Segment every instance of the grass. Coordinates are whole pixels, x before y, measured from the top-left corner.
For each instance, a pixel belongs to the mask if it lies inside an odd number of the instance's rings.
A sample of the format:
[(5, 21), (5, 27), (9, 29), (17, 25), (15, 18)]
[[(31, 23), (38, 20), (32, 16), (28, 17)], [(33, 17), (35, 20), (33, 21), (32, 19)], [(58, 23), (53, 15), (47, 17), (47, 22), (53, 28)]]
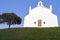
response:
[(59, 28), (56, 27), (54, 28), (13, 28), (0, 30), (0, 40), (60, 40), (60, 28), (58, 27)]

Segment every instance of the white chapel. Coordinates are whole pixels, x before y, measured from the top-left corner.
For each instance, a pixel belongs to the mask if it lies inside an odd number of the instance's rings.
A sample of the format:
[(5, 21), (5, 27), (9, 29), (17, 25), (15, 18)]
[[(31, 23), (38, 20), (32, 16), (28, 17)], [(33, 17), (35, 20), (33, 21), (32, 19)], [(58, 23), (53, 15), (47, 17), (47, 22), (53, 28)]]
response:
[(25, 16), (24, 21), (24, 27), (57, 27), (58, 25), (58, 20), (56, 15), (52, 13), (52, 9), (53, 9), (51, 4), (49, 8), (48, 8), (43, 5), (41, 1), (39, 1), (37, 6), (35, 8), (31, 8), (31, 5), (29, 8), (29, 14)]

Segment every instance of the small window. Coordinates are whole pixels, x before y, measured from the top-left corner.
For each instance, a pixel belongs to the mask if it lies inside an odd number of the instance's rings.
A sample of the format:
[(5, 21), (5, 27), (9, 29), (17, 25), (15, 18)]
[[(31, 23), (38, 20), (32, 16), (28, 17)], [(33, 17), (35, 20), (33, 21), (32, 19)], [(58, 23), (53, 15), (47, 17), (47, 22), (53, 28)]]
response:
[(44, 24), (46, 23), (44, 22), (43, 22)]
[(36, 24), (36, 22), (33, 23)]

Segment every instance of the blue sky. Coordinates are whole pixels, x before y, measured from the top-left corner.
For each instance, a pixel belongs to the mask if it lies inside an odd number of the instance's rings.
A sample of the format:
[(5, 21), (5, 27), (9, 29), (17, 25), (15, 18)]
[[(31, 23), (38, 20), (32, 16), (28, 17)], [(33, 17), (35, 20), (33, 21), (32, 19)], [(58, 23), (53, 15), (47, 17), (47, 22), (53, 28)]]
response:
[[(32, 8), (36, 7), (38, 2), (41, 1), (43, 2), (43, 5), (47, 7), (48, 9), (51, 3), (53, 7), (53, 11), (52, 11), (56, 16), (57, 14), (58, 19), (58, 23), (60, 27), (60, 0), (0, 0), (0, 14), (2, 14), (4, 12), (14, 12), (15, 13), (22, 18), (22, 23), (19, 25), (13, 25), (10, 27), (23, 27), (24, 21), (24, 17), (28, 14), (29, 6), (33, 7)], [(0, 24), (0, 29), (3, 28), (8, 28), (8, 25), (3, 23), (4, 24)], [(54, 19), (53, 18), (53, 20), (54, 20)]]

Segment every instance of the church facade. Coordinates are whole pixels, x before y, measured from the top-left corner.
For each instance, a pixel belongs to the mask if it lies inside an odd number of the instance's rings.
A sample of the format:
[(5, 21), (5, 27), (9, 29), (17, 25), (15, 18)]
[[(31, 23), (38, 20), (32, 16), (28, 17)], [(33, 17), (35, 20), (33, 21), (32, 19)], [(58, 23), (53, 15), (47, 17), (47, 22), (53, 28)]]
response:
[(45, 7), (42, 3), (41, 1), (37, 3), (39, 4), (34, 8), (32, 9), (30, 5), (29, 10), (29, 14), (25, 16), (24, 21), (24, 27), (57, 27), (58, 25), (58, 20), (56, 15), (52, 13), (52, 5), (50, 5), (50, 8)]

